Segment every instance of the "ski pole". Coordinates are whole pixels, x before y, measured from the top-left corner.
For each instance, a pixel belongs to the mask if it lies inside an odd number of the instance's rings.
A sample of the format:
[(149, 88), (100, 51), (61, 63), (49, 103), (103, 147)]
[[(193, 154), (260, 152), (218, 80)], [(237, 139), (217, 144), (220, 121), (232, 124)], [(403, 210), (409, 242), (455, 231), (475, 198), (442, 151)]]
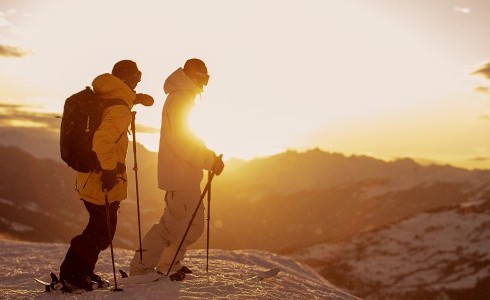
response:
[[(215, 175), (214, 172), (211, 172), (207, 183), (202, 193), (195, 210), (194, 211), (190, 221), (184, 234), (179, 245), (175, 254), (168, 270), (165, 276), (168, 277), (171, 270), (174, 264), (178, 254), (182, 246), (189, 231), (193, 221), (195, 217), (196, 216), (202, 201), (209, 190), (211, 185), (212, 180)], [(222, 157), (222, 155), (219, 156)]]
[(137, 164), (136, 143), (136, 133), (135, 120), (136, 112), (132, 110), (132, 116), (131, 129), (133, 137), (133, 147), (134, 161), (134, 165), (133, 169), (135, 173), (136, 194), (137, 206), (137, 216), (138, 228), (139, 246), (139, 250), (135, 250), (140, 253), (140, 262), (144, 261), (143, 260), (143, 253), (141, 235), (141, 226), (140, 215), (139, 194), (138, 173), (137, 174), (138, 168)]
[[(208, 272), (209, 262), (209, 251), (210, 231), (210, 213), (211, 193), (211, 185), (210, 183), (207, 195), (208, 204), (207, 211), (207, 238), (206, 257), (206, 272)], [(212, 171), (208, 171), (208, 182), (210, 182), (211, 172)]]
[(117, 287), (116, 273), (115, 268), (114, 255), (113, 251), (112, 234), (110, 218), (110, 214), (108, 196), (108, 190), (104, 188), (105, 199), (106, 209), (107, 223), (108, 233), (108, 237), (110, 241), (110, 246), (112, 263), (114, 278), (114, 282), (115, 288), (111, 290), (113, 291), (123, 291), (123, 289)]

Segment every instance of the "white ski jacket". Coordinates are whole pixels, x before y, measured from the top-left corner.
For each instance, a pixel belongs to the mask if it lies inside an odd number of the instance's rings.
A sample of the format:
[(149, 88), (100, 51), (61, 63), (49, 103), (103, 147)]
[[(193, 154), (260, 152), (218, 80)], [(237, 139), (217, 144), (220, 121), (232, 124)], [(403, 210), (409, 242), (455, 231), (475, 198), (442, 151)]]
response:
[(181, 67), (170, 75), (166, 80), (164, 84), (164, 91), (167, 96), (162, 112), (162, 122), (160, 134), (160, 139), (158, 159), (158, 182), (159, 188), (168, 191), (195, 191), (200, 189), (200, 183), (203, 177), (203, 170), (211, 170), (217, 155), (205, 146), (204, 142), (197, 137), (189, 128), (188, 121), (188, 116), (191, 110), (194, 106), (195, 97), (201, 91), (185, 73)]

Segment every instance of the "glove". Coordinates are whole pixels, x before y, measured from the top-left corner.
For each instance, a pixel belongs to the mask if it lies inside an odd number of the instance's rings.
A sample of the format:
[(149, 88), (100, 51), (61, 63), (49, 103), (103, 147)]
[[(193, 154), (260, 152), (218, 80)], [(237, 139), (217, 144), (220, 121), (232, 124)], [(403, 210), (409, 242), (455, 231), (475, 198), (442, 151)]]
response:
[(116, 182), (117, 178), (117, 173), (116, 169), (110, 170), (105, 170), (103, 169), (101, 174), (102, 188), (103, 192), (106, 188), (108, 192), (109, 191), (113, 188)]
[(135, 95), (137, 96), (136, 97), (134, 101), (134, 104), (141, 104), (145, 106), (152, 106), (154, 102), (154, 101), (153, 97), (147, 94), (139, 93)]
[(212, 170), (215, 175), (220, 175), (224, 168), (224, 164), (222, 160), (222, 156), (221, 155), (218, 157), (216, 157), (213, 165)]

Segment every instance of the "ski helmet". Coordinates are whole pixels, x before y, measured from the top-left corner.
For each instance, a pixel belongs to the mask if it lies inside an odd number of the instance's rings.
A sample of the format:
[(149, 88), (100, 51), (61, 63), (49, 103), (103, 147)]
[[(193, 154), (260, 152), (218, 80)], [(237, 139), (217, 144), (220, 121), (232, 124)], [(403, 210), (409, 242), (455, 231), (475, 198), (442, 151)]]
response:
[(186, 74), (197, 83), (203, 86), (207, 86), (209, 79), (210, 76), (208, 74), (207, 68), (205, 64), (202, 60), (195, 58), (193, 58), (186, 61), (183, 69)]

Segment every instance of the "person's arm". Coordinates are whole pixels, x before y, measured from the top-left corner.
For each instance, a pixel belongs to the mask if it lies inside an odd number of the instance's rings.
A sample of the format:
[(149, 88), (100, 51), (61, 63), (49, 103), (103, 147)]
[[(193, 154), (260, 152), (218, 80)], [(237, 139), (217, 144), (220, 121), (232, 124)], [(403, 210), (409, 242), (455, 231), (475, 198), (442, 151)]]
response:
[(116, 142), (127, 130), (131, 122), (131, 114), (127, 106), (121, 105), (115, 105), (108, 108), (105, 112), (101, 123), (94, 135), (92, 149), (96, 154), (101, 166), (102, 170), (112, 170), (116, 169), (117, 163), (117, 153)]
[(167, 109), (167, 119), (170, 127), (168, 140), (174, 152), (190, 164), (198, 168), (208, 170), (212, 170), (216, 157), (215, 152), (207, 148), (203, 142), (188, 128), (188, 116), (192, 107), (192, 102), (176, 101), (172, 101)]

